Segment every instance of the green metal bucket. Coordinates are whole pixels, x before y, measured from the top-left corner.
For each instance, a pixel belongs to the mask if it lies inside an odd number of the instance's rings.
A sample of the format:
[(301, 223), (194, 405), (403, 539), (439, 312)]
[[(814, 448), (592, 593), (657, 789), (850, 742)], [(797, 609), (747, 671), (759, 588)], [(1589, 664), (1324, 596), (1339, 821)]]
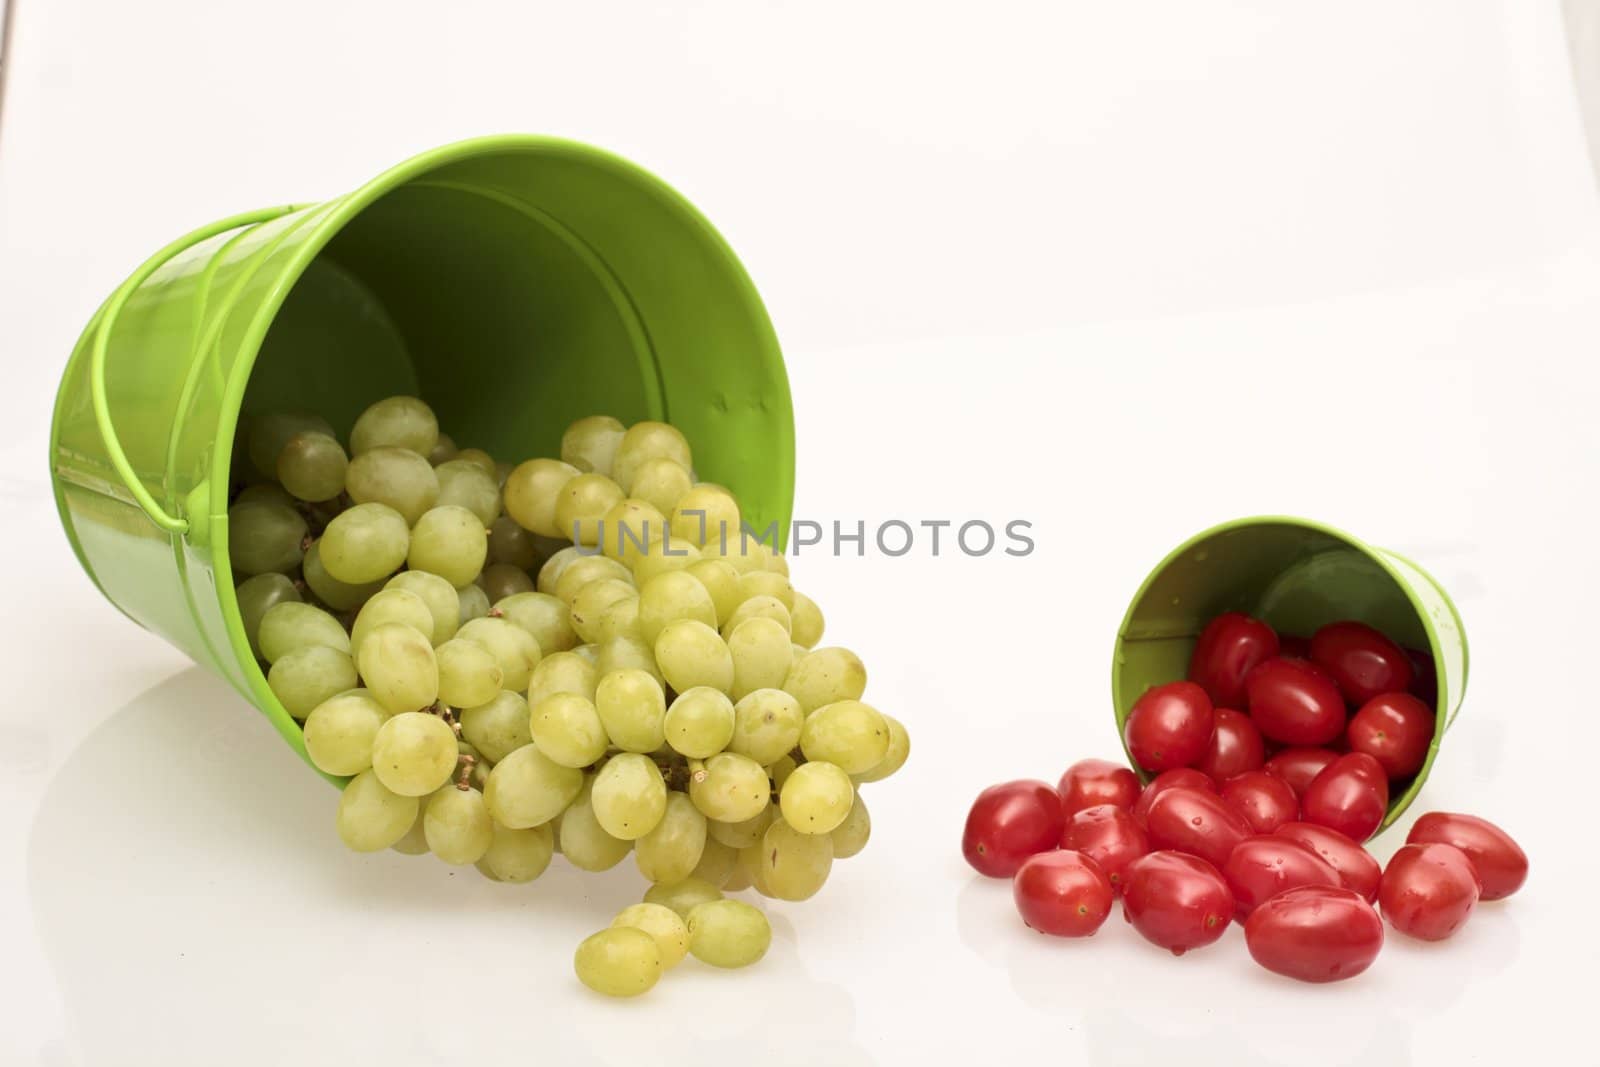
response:
[(1392, 824), (1417, 796), (1434, 762), (1442, 736), (1460, 708), (1468, 677), (1468, 641), (1459, 615), (1447, 593), (1426, 571), (1399, 554), (1369, 545), (1341, 530), (1300, 518), (1269, 516), (1235, 520), (1202, 532), (1177, 548), (1151, 572), (1135, 595), (1119, 630), (1113, 656), (1112, 693), (1119, 735), (1134, 702), (1148, 687), (1185, 677), (1196, 638), (1208, 619), (1227, 611), (1242, 611), (1262, 619), (1281, 633), (1309, 636), (1324, 623), (1350, 618), (1370, 624), (1401, 644), (1431, 653), (1437, 674), (1436, 727), (1423, 767), (1405, 790), (1392, 798), (1380, 830)]
[(550, 138), (509, 134), (446, 146), (408, 160), (349, 194), (318, 204), (278, 207), (225, 219), (177, 240), (140, 267), (99, 310), (73, 352), (59, 389), (51, 434), (52, 481), (63, 526), (81, 563), (109, 601), (233, 684), (304, 757), (300, 728), (270, 692), (245, 639), (228, 558), (228, 504), (234, 435), (240, 416), (275, 410), (315, 410), (344, 435), (370, 402), (401, 392), (425, 397), (459, 441), (510, 459), (557, 454), (564, 426), (577, 416), (604, 412), (624, 420), (671, 419), (694, 445), (699, 476), (732, 487), (756, 528), (787, 528), (792, 501), (794, 449), (790, 392), (774, 329), (745, 270), (711, 225), (671, 187), (630, 163), (592, 147)]

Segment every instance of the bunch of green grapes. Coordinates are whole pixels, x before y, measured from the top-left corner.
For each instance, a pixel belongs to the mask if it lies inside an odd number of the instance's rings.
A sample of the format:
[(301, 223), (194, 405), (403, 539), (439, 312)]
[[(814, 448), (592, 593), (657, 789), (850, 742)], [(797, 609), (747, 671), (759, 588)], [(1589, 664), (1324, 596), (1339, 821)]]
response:
[(825, 624), (819, 606), (792, 586), (785, 556), (745, 533), (738, 503), (725, 487), (697, 481), (687, 440), (671, 425), (592, 416), (573, 423), (562, 437), (560, 458), (533, 458), (513, 467), (476, 448), (458, 449), (422, 400), (395, 396), (372, 405), (357, 420), (346, 444), (318, 417), (274, 413), (249, 420), (237, 451), (249, 472), (230, 509), (228, 549), (241, 619), (273, 693), (302, 727), (307, 756), (324, 773), (348, 778), (337, 809), (338, 834), (355, 851), (398, 850), (474, 867), (496, 882), (530, 882), (544, 872), (556, 852), (583, 871), (605, 871), (631, 857), (651, 886), (643, 900), (579, 947), (574, 966), (582, 982), (610, 996), (642, 993), (687, 953), (717, 967), (747, 966), (765, 955), (771, 930), (761, 912), (724, 894), (744, 890), (787, 902), (808, 899), (823, 886), (835, 860), (856, 855), (868, 841), (871, 819), (858, 787), (894, 774), (909, 756), (909, 736), (900, 722), (863, 701), (868, 672), (852, 651), (819, 645)]

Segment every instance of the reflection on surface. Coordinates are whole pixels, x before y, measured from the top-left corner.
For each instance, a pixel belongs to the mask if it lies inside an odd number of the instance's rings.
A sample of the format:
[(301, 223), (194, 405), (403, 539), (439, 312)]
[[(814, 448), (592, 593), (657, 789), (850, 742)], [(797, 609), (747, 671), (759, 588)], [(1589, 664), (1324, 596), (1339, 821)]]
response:
[(787, 920), (775, 914), (773, 949), (757, 970), (735, 974), (687, 961), (638, 1002), (610, 1002), (586, 992), (571, 975), (571, 953), (580, 940), (641, 894), (642, 882), (629, 861), (605, 875), (580, 874), (558, 858), (544, 877), (528, 886), (499, 885), (425, 857), (348, 853), (332, 830), (335, 797), (222, 682), (193, 667), (144, 693), (108, 718), (65, 762), (43, 796), (28, 846), (29, 885), (38, 933), (61, 991), (68, 1027), (63, 1064), (158, 1063), (498, 1062), (515, 1053), (567, 1064), (630, 1064), (667, 1054), (717, 1063), (760, 1050), (765, 1063), (872, 1063), (855, 1038), (855, 1005), (846, 990), (808, 977)]

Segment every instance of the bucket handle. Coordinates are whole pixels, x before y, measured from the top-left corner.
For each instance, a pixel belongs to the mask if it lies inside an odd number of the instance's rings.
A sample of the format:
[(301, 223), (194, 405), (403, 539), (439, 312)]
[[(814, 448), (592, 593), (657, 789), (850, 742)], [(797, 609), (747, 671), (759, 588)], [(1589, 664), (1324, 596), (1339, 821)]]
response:
[(301, 209), (307, 205), (288, 205), (263, 209), (236, 215), (209, 224), (181, 237), (164, 247), (137, 269), (116, 291), (106, 305), (99, 319), (90, 355), (89, 377), (93, 412), (112, 466), (134, 498), (151, 520), (163, 531), (182, 537), (187, 534), (190, 524), (186, 519), (168, 514), (148, 491), (126, 456), (115, 431), (108, 405), (105, 380), (105, 365), (110, 333), (125, 303), (148, 278), (174, 257), (205, 240), (234, 229), (268, 222)]

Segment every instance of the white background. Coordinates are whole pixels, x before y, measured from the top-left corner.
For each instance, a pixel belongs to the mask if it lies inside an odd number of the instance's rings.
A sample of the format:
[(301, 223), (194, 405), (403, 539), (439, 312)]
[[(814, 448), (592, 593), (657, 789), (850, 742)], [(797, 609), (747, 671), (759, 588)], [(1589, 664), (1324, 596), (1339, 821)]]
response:
[[(1060, 1063), (1502, 1064), (1536, 1041), (1592, 1051), (1596, 866), (1589, 769), (1600, 734), (1593, 686), (1600, 216), (1559, 9), (1534, 0), (1157, 0), (966, 4), (832, 2), (631, 4), (19, 0), (0, 154), (0, 487), (7, 507), (0, 647), (11, 688), (0, 714), (0, 1063), (923, 1063), (1039, 1052)], [(904, 774), (871, 790), (875, 838), (811, 903), (772, 906), (777, 942), (758, 969), (729, 975), (686, 963), (642, 1002), (604, 1003), (572, 979), (571, 948), (640, 891), (631, 867), (583, 878), (559, 862), (533, 887), (505, 888), (429, 861), (345, 853), (331, 829), (334, 799), (238, 697), (102, 603), (71, 558), (48, 496), (45, 435), (57, 377), (83, 321), (127, 271), (170, 237), (224, 213), (343, 192), (416, 150), (502, 129), (558, 133), (611, 147), (671, 180), (723, 229), (762, 289), (787, 350), (799, 431), (798, 514), (813, 519), (1030, 518), (1040, 547), (1029, 559), (798, 560), (794, 573), (873, 672), (868, 697), (911, 725), (916, 751)], [(1261, 511), (1313, 515), (1415, 556), (1453, 592), (1473, 640), (1472, 686), (1420, 807), (1481, 812), (1518, 834), (1533, 857), (1529, 887), (1440, 946), (1393, 939), (1370, 973), (1334, 988), (1282, 982), (1251, 964), (1238, 935), (1175, 962), (1114, 918), (1091, 942), (1049, 942), (1020, 926), (1005, 886), (970, 875), (956, 849), (966, 805), (981, 786), (1117, 751), (1106, 686), (1112, 634), (1137, 583), (1170, 547), (1212, 522)]]

